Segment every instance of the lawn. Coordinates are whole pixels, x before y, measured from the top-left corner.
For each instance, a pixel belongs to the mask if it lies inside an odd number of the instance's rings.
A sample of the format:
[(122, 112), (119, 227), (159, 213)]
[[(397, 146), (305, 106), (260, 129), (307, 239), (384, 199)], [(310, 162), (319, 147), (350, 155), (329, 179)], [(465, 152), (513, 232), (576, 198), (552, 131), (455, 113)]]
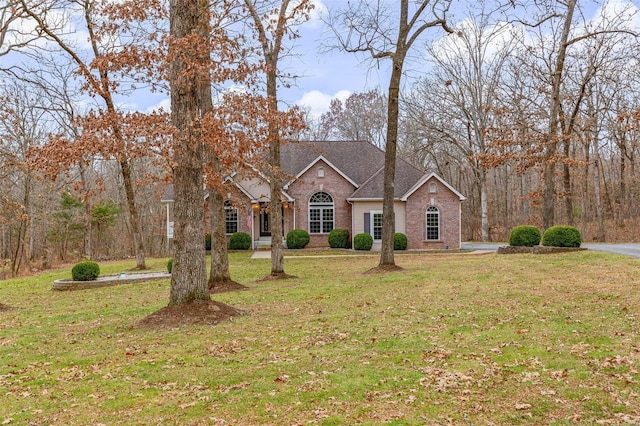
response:
[[(214, 326), (194, 326), (158, 331), (136, 328), (135, 323), (168, 303), (169, 281), (157, 281), (71, 292), (51, 292), (52, 280), (71, 276), (69, 269), (0, 282), (0, 303), (14, 308), (0, 311), (0, 424), (69, 425), (257, 425), (264, 424), (377, 425), (499, 425), (640, 424), (640, 260), (588, 251), (548, 255), (447, 254), (427, 253), (397, 255), (402, 271), (384, 274), (364, 274), (378, 262), (376, 256), (298, 257), (285, 260), (285, 271), (297, 277), (281, 281), (255, 281), (269, 273), (269, 259), (252, 260), (249, 253), (231, 253), (232, 277), (250, 289), (214, 295), (214, 299), (246, 311), (246, 315)], [(102, 274), (115, 273), (135, 265), (126, 262), (101, 264)], [(159, 258), (148, 263), (159, 270), (167, 262)]]

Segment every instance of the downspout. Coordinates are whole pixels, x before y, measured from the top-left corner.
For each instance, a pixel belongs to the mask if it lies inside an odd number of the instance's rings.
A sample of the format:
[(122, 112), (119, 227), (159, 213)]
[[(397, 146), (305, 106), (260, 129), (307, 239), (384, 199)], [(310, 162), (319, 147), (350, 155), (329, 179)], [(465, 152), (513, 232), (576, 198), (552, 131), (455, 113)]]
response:
[(462, 235), (461, 237), (462, 231), (461, 225), (462, 207), (462, 203), (460, 200), (459, 205), (459, 218), (458, 222), (459, 234), (459, 245), (458, 249), (461, 249), (462, 247)]
[(351, 237), (353, 241), (353, 236), (355, 225), (355, 218), (354, 211), (353, 202), (347, 200), (347, 202), (351, 207), (350, 211), (352, 219), (351, 228)]

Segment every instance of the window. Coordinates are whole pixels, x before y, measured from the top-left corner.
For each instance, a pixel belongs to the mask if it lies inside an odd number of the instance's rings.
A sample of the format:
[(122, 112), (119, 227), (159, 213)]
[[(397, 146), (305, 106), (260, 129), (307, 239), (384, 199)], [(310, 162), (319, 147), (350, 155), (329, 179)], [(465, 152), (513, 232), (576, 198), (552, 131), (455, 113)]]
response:
[(437, 186), (435, 182), (433, 182), (429, 184), (429, 192), (432, 193), (436, 193), (437, 191)]
[(436, 207), (432, 206), (427, 209), (426, 214), (426, 240), (440, 240), (439, 229), (439, 211)]
[(309, 203), (309, 234), (317, 234), (328, 233), (334, 228), (334, 206), (332, 197), (328, 194), (324, 192), (318, 192), (311, 197)]
[(232, 206), (229, 201), (225, 201), (224, 205), (225, 215), (225, 225), (227, 234), (232, 234), (238, 231), (238, 209)]
[(371, 211), (371, 234), (374, 240), (382, 240), (383, 219), (383, 215), (381, 211)]

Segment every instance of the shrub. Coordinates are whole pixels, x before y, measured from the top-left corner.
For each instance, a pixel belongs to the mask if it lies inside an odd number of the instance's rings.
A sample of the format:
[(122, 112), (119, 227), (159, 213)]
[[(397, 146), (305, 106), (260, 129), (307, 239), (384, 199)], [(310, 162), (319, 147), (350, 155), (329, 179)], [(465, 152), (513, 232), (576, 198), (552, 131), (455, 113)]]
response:
[(354, 236), (353, 241), (353, 246), (355, 250), (371, 250), (373, 243), (373, 237), (369, 234), (361, 233)]
[(580, 247), (582, 241), (580, 233), (578, 229), (572, 226), (562, 225), (549, 227), (544, 233), (542, 239), (542, 246), (561, 247)]
[(100, 273), (99, 265), (95, 262), (89, 261), (84, 261), (76, 264), (72, 269), (72, 277), (74, 281), (91, 281), (97, 279)]
[(205, 250), (210, 251), (212, 246), (212, 238), (210, 233), (207, 233), (205, 236)]
[(541, 236), (539, 229), (535, 226), (531, 225), (520, 225), (522, 226), (517, 226), (512, 229), (509, 238), (509, 245), (514, 246), (523, 246), (532, 247), (536, 245), (540, 244)]
[(237, 232), (232, 234), (230, 238), (229, 245), (230, 249), (235, 250), (248, 250), (251, 246), (251, 236), (244, 232)]
[(395, 233), (394, 236), (394, 250), (406, 250), (408, 246), (408, 242), (407, 237), (405, 234), (401, 233)]
[(329, 246), (332, 248), (349, 248), (349, 231), (345, 229), (336, 228), (329, 232), (328, 238)]
[(286, 243), (288, 249), (301, 249), (305, 247), (309, 243), (310, 239), (309, 233), (307, 231), (300, 229), (295, 229), (288, 232), (286, 236)]
[(168, 260), (167, 265), (167, 269), (170, 274), (172, 271), (172, 266), (173, 260), (172, 258)]

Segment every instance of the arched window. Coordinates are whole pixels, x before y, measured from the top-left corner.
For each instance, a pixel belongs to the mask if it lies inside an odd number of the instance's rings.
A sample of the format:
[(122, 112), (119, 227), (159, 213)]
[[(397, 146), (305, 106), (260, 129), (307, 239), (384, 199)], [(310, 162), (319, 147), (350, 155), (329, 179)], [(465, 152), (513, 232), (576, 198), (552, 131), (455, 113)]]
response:
[(225, 226), (227, 234), (232, 234), (238, 231), (238, 209), (232, 206), (231, 201), (224, 201), (225, 219)]
[(319, 234), (328, 233), (334, 228), (334, 205), (332, 197), (328, 194), (324, 192), (317, 192), (309, 199), (309, 234)]
[(435, 206), (430, 206), (426, 212), (426, 240), (439, 240), (440, 238), (439, 227), (440, 229), (440, 218), (439, 211)]

